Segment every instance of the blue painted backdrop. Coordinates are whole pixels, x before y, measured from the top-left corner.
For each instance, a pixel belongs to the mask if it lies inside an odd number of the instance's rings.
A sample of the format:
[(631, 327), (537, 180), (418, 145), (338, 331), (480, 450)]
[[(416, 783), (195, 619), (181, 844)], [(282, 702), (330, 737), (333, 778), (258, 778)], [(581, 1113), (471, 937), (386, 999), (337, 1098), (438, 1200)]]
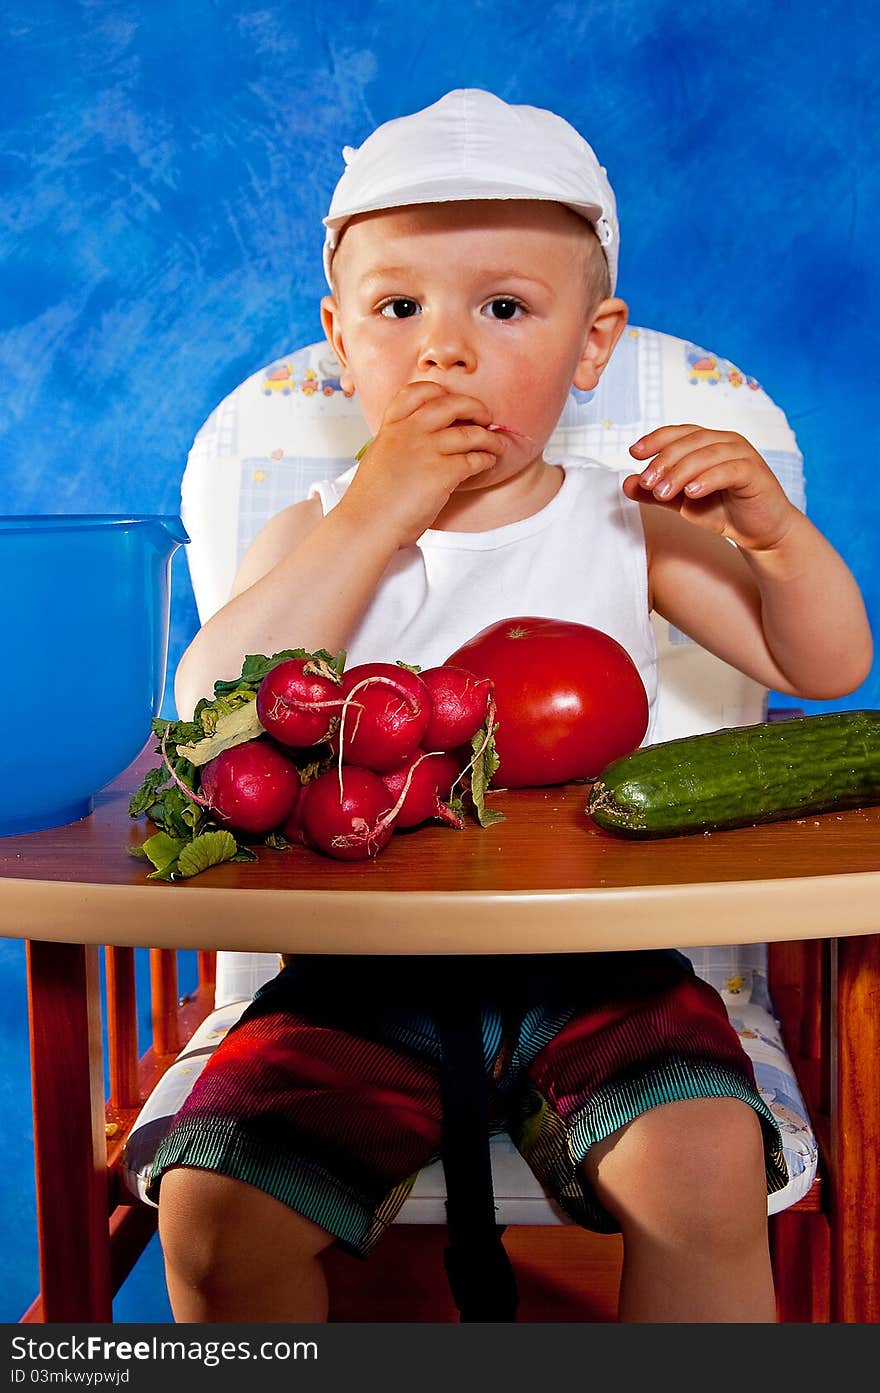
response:
[[(877, 48), (873, 10), (819, 3), (681, 0), (505, 0), (335, 1), (334, 5), (212, 0), (8, 0), (0, 5), (0, 373), (0, 512), (176, 511), (186, 451), (205, 416), (243, 377), (294, 345), (320, 337), (322, 216), (341, 168), (341, 145), (359, 143), (378, 122), (430, 103), (452, 86), (486, 86), (509, 100), (551, 106), (580, 128), (599, 151), (617, 191), (622, 226), (621, 289), (634, 319), (717, 350), (759, 380), (788, 413), (806, 457), (809, 512), (851, 563), (880, 632), (873, 349), (880, 312), (875, 247), (880, 213), (876, 156)], [(11, 1006), (0, 1023), (0, 1103), (6, 1136), (0, 1211), (0, 1319), (15, 1319), (36, 1288), (21, 944), (0, 943), (0, 983)], [(197, 623), (182, 551), (174, 562), (171, 670)], [(154, 1263), (118, 1304), (119, 1318), (167, 1318)], [(880, 705), (880, 666), (861, 690), (836, 706)]]

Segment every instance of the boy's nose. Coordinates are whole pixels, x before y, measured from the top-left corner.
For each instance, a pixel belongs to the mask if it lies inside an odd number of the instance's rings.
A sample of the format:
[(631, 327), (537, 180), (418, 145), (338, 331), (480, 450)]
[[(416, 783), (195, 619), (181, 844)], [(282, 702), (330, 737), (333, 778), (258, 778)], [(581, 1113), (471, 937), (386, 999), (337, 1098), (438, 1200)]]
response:
[(463, 335), (448, 326), (444, 332), (437, 333), (435, 325), (435, 332), (428, 336), (419, 353), (419, 369), (425, 371), (433, 369), (448, 370), (455, 368), (471, 371), (476, 367), (476, 357), (473, 350)]

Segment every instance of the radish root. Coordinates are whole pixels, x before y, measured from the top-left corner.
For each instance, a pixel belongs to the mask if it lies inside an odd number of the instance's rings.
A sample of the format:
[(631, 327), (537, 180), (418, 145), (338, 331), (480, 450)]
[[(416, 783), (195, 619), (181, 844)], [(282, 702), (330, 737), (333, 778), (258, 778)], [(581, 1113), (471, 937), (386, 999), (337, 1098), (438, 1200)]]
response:
[(332, 846), (343, 848), (365, 844), (369, 846), (372, 842), (377, 842), (384, 830), (396, 819), (406, 799), (416, 769), (424, 760), (445, 753), (442, 751), (431, 751), (423, 754), (413, 762), (396, 803), (381, 814), (371, 829), (362, 818), (354, 820), (353, 827), (358, 821), (363, 823), (364, 831), (359, 830), (347, 835), (337, 835), (332, 840)]
[(166, 747), (168, 728), (166, 727), (161, 739), (161, 752), (164, 763), (173, 781), (189, 799), (207, 810), (213, 811), (220, 817), (226, 816), (218, 811), (211, 802), (197, 794), (182, 781), (172, 766), (168, 758)]
[[(344, 796), (342, 776), (345, 723), (347, 712), (355, 694), (363, 688), (375, 685), (385, 685), (390, 687), (400, 695), (413, 714), (418, 714), (421, 708), (418, 698), (385, 675), (375, 675), (363, 679), (354, 686), (341, 706), (339, 729), (338, 776), (341, 804)], [(359, 708), (352, 735), (356, 735), (361, 715), (364, 709), (362, 703), (353, 703)]]

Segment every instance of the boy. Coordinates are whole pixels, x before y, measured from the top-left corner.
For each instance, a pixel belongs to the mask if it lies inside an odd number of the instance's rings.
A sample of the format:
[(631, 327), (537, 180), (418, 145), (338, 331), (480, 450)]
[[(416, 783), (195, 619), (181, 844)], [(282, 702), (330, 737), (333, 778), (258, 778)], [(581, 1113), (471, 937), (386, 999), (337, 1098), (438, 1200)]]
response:
[[(375, 437), (359, 465), (269, 521), (241, 562), (229, 603), (202, 628), (181, 660), (175, 689), (181, 717), (249, 652), (346, 647), (349, 665), (376, 658), (435, 665), (478, 629), (509, 614), (536, 613), (598, 625), (620, 640), (639, 667), (653, 708), (657, 684), (651, 608), (766, 686), (798, 697), (829, 698), (853, 690), (870, 669), (871, 639), (858, 587), (840, 557), (786, 497), (763, 459), (741, 436), (671, 423), (631, 446), (641, 470), (623, 481), (583, 460), (549, 466), (541, 456), (571, 386), (594, 389), (626, 324), (627, 306), (614, 296), (618, 243), (614, 196), (592, 150), (569, 124), (545, 110), (510, 106), (484, 91), (454, 91), (426, 110), (379, 127), (347, 161), (326, 220), (323, 326)], [(624, 1235), (620, 1319), (635, 1321), (773, 1321), (775, 1312), (767, 1240), (766, 1195), (786, 1182), (778, 1134), (718, 996), (673, 952), (494, 961), (483, 1028), (496, 1124), (507, 1126), (540, 1178), (580, 1224)], [(328, 1299), (318, 1254), (333, 1240), (365, 1256), (401, 1204), (414, 1174), (437, 1152), (440, 1129), (436, 1034), (420, 1002), (419, 964), (360, 962), (349, 976), (333, 960), (298, 959), (262, 990), (210, 1061), (157, 1155), (152, 1181), (176, 1320), (323, 1320)]]

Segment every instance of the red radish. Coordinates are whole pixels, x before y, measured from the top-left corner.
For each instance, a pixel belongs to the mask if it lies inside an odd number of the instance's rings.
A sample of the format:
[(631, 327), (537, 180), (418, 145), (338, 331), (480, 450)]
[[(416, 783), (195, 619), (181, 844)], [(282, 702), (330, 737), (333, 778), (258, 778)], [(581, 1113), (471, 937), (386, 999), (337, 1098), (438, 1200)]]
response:
[(348, 699), (339, 726), (331, 738), (331, 746), (337, 754), (341, 748), (344, 762), (380, 773), (392, 769), (422, 744), (431, 716), (431, 695), (420, 677), (408, 669), (395, 664), (376, 662), (356, 666), (343, 675), (342, 694)]
[(419, 674), (431, 694), (432, 716), (422, 742), (426, 750), (450, 751), (469, 742), (486, 720), (489, 700), (493, 687), (491, 679), (478, 677), (466, 669), (445, 665), (425, 670)]
[(258, 739), (245, 742), (224, 751), (203, 766), (201, 773), (201, 791), (214, 811), (218, 823), (229, 830), (261, 835), (277, 827), (289, 816), (299, 796), (300, 786), (299, 772), (293, 762), (267, 742)]
[(269, 671), (260, 684), (256, 699), (257, 713), (263, 726), (273, 738), (289, 747), (306, 748), (326, 740), (339, 715), (344, 698), (338, 676), (326, 663), (312, 659), (290, 659), (282, 662)]
[(303, 814), (308, 792), (311, 784), (301, 784), (296, 802), (279, 829), (290, 842), (304, 844), (306, 840), (303, 827)]
[(366, 769), (351, 765), (343, 765), (341, 771), (328, 770), (309, 783), (303, 809), (302, 825), (307, 843), (337, 859), (358, 860), (377, 855), (390, 840), (393, 830), (392, 818), (382, 818), (392, 810), (388, 791), (378, 775)]
[(634, 750), (644, 738), (649, 718), (648, 698), (638, 668), (621, 644), (602, 630), (574, 622), (538, 617), (516, 617), (490, 625), (449, 656), (447, 662), (493, 680), (499, 727), (494, 741), (500, 764), (492, 784), (497, 787), (543, 786), (596, 777), (610, 761)]
[(389, 794), (392, 805), (396, 806), (403, 793), (403, 801), (394, 819), (395, 826), (399, 828), (413, 827), (433, 818), (438, 818), (458, 828), (463, 827), (463, 820), (443, 804), (450, 798), (450, 790), (462, 767), (455, 757), (446, 753), (433, 754), (419, 749), (400, 766), (381, 775), (381, 779)]

